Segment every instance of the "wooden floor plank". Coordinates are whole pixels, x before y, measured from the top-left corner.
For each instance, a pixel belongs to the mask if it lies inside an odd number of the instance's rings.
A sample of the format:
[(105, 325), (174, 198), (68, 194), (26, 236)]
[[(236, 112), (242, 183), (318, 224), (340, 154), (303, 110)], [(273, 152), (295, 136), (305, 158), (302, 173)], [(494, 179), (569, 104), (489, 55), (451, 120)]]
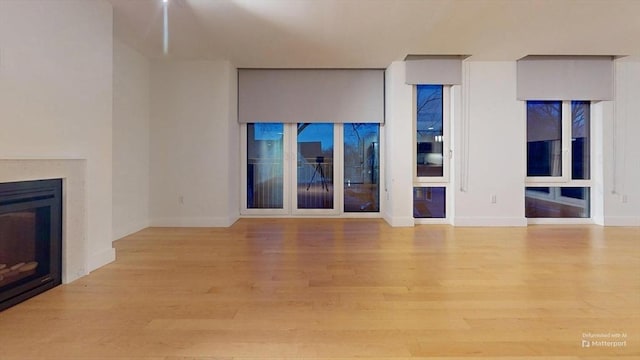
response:
[[(607, 228), (595, 226), (532, 226), (524, 228), (457, 228), (441, 225), (422, 225), (411, 228), (392, 228), (380, 219), (242, 219), (229, 228), (149, 228), (115, 242), (118, 260), (70, 284), (60, 286), (0, 313), (0, 359), (177, 360), (297, 359), (497, 359), (501, 360), (546, 359), (558, 360), (640, 358), (640, 228)], [(625, 346), (581, 346), (586, 333), (624, 334)]]

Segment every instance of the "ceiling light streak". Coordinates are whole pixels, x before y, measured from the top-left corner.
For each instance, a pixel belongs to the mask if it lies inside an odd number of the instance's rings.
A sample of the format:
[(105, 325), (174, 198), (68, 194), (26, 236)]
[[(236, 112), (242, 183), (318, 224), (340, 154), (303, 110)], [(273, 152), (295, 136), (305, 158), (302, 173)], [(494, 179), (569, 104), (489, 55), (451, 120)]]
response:
[(169, 37), (168, 10), (168, 0), (163, 0), (163, 52), (165, 55), (168, 54), (169, 41)]

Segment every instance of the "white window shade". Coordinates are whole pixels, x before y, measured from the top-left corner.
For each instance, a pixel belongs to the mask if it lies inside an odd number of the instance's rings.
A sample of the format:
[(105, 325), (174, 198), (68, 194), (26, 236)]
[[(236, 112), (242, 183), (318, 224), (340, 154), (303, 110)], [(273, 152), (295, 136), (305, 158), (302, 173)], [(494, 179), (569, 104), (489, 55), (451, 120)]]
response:
[(462, 60), (467, 56), (455, 55), (432, 56), (428, 55), (408, 55), (405, 59), (405, 83), (411, 85), (427, 84), (442, 85), (458, 85), (462, 83)]
[(238, 69), (238, 114), (240, 123), (276, 122), (281, 123), (316, 123), (320, 122), (337, 123), (384, 123), (384, 70), (377, 69)]
[(517, 61), (517, 99), (522, 100), (613, 100), (613, 56), (527, 56)]

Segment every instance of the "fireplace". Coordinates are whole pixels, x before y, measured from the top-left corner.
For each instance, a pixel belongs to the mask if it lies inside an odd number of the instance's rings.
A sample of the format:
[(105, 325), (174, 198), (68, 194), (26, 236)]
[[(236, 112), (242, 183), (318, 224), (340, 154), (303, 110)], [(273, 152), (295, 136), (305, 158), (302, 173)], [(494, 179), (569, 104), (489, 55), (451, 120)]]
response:
[(61, 284), (62, 266), (62, 179), (53, 179), (4, 183), (0, 183), (0, 311)]

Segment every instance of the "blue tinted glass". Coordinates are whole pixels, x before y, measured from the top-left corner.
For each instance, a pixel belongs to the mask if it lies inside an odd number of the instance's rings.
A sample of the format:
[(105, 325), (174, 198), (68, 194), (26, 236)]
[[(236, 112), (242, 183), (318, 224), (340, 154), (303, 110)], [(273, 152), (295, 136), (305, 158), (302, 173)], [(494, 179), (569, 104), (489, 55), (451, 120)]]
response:
[(417, 149), (416, 153), (417, 169), (417, 176), (422, 177), (426, 177), (433, 176), (438, 177), (443, 176), (443, 156), (444, 152), (443, 147), (443, 86), (439, 85), (417, 85), (416, 112), (417, 123), (416, 128)]
[(527, 187), (525, 190), (525, 216), (528, 218), (590, 218), (590, 187)]
[(527, 101), (527, 176), (562, 176), (562, 102), (558, 101)]
[(346, 123), (344, 127), (344, 212), (379, 212), (379, 124), (368, 124)]
[(247, 208), (258, 208), (262, 209), (271, 208), (283, 208), (283, 146), (284, 126), (280, 123), (258, 123), (254, 124), (247, 124)]
[(446, 218), (446, 187), (414, 187), (413, 191), (414, 205), (414, 218)]
[(334, 208), (333, 199), (333, 155), (334, 143), (333, 139), (334, 125), (330, 123), (298, 123), (297, 128), (297, 160), (297, 209), (330, 209)]
[(571, 106), (572, 110), (572, 161), (572, 179), (590, 179), (590, 101), (573, 101)]

